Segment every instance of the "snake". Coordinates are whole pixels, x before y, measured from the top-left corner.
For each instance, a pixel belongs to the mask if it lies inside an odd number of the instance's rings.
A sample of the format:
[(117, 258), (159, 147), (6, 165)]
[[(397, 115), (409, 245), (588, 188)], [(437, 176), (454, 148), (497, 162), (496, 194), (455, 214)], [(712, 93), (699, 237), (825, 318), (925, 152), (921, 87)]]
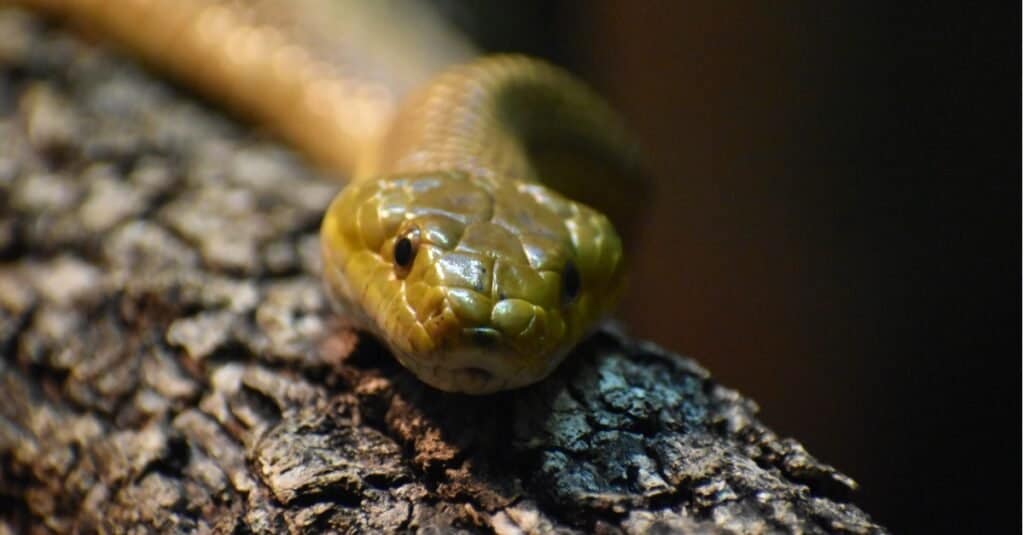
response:
[(596, 207), (611, 181), (630, 188), (643, 172), (635, 143), (615, 111), (592, 89), (565, 70), (538, 59), (511, 54), (482, 55), (418, 2), (323, 0), (0, 0), (56, 17), (120, 47), (156, 69), (275, 132), (323, 168), (348, 180), (325, 211), (320, 231), (322, 278), (340, 312), (384, 342), (399, 362), (423, 382), (443, 391), (484, 394), (526, 386), (547, 377), (612, 311), (624, 289), (625, 259), (622, 239), (610, 217)]

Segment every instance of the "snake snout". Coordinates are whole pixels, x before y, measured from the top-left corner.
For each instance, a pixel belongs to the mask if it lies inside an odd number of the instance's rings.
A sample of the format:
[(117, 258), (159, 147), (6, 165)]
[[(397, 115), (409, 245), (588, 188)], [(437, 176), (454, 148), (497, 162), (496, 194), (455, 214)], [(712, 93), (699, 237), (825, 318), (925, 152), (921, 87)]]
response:
[(531, 357), (550, 349), (546, 344), (556, 342), (564, 333), (564, 322), (547, 313), (544, 308), (520, 298), (506, 298), (495, 302), (477, 293), (460, 289), (449, 289), (447, 298), (442, 306), (443, 310), (426, 322), (439, 347), (450, 349), (457, 348), (473, 348), (482, 352), (486, 351), (511, 357)]
[(506, 298), (494, 302), (487, 296), (457, 288), (445, 288), (446, 295), (430, 313), (425, 310), (420, 311), (427, 316), (421, 325), (432, 341), (429, 351), (405, 353), (403, 362), (425, 381), (442, 390), (459, 392), (484, 393), (532, 383), (547, 374), (565, 355), (567, 326), (562, 316), (524, 299)]

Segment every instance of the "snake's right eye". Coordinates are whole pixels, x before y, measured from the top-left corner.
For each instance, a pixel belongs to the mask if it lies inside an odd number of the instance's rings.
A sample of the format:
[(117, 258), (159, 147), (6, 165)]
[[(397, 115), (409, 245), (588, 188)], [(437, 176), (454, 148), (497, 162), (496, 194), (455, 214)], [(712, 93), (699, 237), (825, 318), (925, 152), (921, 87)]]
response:
[(405, 231), (401, 232), (394, 243), (392, 253), (392, 257), (394, 264), (401, 274), (407, 273), (413, 264), (419, 247), (420, 237), (419, 229), (415, 227), (411, 227)]
[(416, 250), (412, 241), (409, 237), (400, 237), (395, 243), (393, 255), (394, 259), (394, 262), (398, 267), (407, 269), (411, 266), (415, 257)]

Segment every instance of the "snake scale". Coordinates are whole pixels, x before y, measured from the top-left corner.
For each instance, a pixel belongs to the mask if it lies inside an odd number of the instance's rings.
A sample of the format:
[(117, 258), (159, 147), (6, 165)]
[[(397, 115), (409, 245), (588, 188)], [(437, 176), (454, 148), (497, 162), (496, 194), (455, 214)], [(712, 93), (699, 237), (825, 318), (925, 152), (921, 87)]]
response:
[(619, 119), (598, 95), (563, 70), (536, 59), (511, 55), (480, 56), (415, 2), (374, 2), (339, 0), (0, 0), (52, 14), (118, 45), (179, 80), (273, 130), (324, 167), (350, 180), (328, 207), (321, 228), (323, 274), (327, 287), (344, 313), (385, 342), (397, 359), (423, 381), (441, 390), (479, 394), (525, 386), (546, 377), (611, 310), (623, 288), (624, 257), (621, 239), (608, 216), (566, 193), (601, 191), (606, 180), (628, 183), (640, 174), (635, 148)]

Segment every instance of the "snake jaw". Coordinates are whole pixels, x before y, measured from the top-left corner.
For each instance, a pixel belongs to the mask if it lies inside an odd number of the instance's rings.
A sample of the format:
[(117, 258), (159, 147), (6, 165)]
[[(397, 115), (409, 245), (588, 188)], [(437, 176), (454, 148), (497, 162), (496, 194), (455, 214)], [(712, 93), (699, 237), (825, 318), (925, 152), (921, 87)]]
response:
[[(491, 317), (482, 324), (468, 322), (454, 313), (451, 299), (445, 299), (439, 310), (422, 323), (431, 342), (429, 351), (403, 351), (404, 340), (394, 338), (392, 333), (378, 331), (378, 336), (388, 341), (402, 363), (423, 381), (440, 390), (473, 394), (486, 394), (529, 385), (544, 378), (561, 363), (578, 340), (590, 332), (592, 320), (584, 313), (582, 320), (564, 319), (565, 310), (548, 310), (520, 299), (500, 300), (493, 308)], [(585, 311), (598, 306), (589, 297), (578, 303)], [(573, 331), (573, 324), (582, 325), (581, 330)], [(615, 292), (606, 294), (609, 299), (615, 299)]]
[(431, 355), (397, 353), (399, 360), (421, 380), (442, 391), (472, 394), (487, 394), (502, 390), (517, 388), (531, 384), (548, 375), (564, 358), (571, 347), (563, 347), (552, 353), (544, 353), (542, 358), (535, 358), (539, 355), (525, 355), (507, 343), (502, 335), (492, 328), (462, 328), (457, 338), (462, 341), (439, 349)]

